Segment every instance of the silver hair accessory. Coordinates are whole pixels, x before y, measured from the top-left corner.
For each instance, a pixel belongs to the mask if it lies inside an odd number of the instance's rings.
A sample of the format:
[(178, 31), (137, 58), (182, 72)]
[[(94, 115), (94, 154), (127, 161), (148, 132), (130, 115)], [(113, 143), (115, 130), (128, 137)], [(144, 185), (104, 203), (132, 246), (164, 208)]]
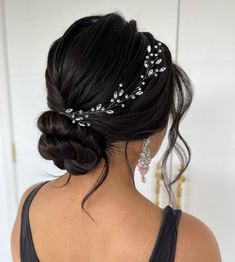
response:
[(119, 83), (119, 89), (114, 92), (109, 104), (106, 108), (101, 103), (90, 109), (91, 110), (85, 111), (81, 110), (75, 111), (71, 108), (66, 109), (65, 112), (59, 112), (59, 113), (67, 116), (72, 120), (72, 124), (77, 122), (81, 126), (90, 126), (90, 122), (86, 119), (90, 116), (88, 115), (97, 113), (104, 112), (108, 114), (113, 114), (114, 112), (113, 107), (118, 106), (125, 107), (124, 101), (131, 99), (134, 99), (143, 94), (142, 86), (146, 85), (144, 80), (145, 80), (151, 77), (156, 77), (162, 72), (166, 70), (165, 66), (161, 67), (160, 65), (162, 61), (159, 54), (163, 51), (162, 48), (162, 43), (158, 42), (152, 49), (151, 45), (147, 45), (147, 53), (145, 57), (144, 64), (146, 71), (144, 75), (140, 75), (141, 80), (140, 80), (135, 89), (131, 94), (125, 94), (122, 83)]
[(145, 183), (146, 181), (146, 177), (145, 177), (150, 167), (151, 158), (150, 143), (150, 138), (149, 136), (146, 140), (145, 138), (142, 146), (142, 150), (140, 156), (140, 158), (138, 160), (138, 164), (137, 166), (139, 171), (141, 175), (142, 182)]

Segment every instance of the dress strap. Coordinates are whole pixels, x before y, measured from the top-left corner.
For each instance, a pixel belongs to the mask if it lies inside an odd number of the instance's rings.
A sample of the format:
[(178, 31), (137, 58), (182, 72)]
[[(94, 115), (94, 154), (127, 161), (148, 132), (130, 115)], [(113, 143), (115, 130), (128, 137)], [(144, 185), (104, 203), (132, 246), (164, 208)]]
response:
[(154, 249), (150, 259), (149, 262), (160, 261), (169, 262), (173, 262), (174, 260), (176, 247), (177, 237), (177, 230), (179, 221), (182, 213), (182, 209), (173, 209), (171, 206), (167, 205), (164, 209), (163, 221), (161, 225), (158, 237), (154, 247)]
[(29, 194), (26, 198), (22, 207), (21, 217), (21, 221), (20, 242), (20, 257), (22, 262), (30, 261), (31, 262), (40, 262), (37, 258), (36, 252), (34, 248), (29, 220), (29, 211), (30, 205), (34, 197), (39, 190), (42, 186), (50, 181), (49, 179), (49, 181), (45, 181), (36, 186)]

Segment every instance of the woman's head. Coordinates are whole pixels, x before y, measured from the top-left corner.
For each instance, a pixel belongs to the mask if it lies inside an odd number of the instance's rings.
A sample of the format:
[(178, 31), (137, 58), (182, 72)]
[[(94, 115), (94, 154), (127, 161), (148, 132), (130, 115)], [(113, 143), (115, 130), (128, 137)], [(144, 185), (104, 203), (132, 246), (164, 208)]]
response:
[[(74, 22), (61, 37), (54, 41), (49, 50), (46, 72), (45, 72), (47, 92), (47, 98), (49, 110), (41, 114), (38, 120), (38, 126), (42, 133), (39, 142), (39, 152), (45, 159), (53, 160), (56, 166), (67, 171), (73, 175), (85, 175), (104, 158), (106, 165), (104, 171), (97, 186), (87, 194), (83, 201), (101, 184), (108, 174), (109, 155), (115, 152), (115, 142), (125, 141), (127, 147), (129, 141), (141, 140), (166, 129), (170, 117), (172, 122), (168, 137), (169, 145), (163, 157), (162, 168), (165, 173), (166, 161), (172, 149), (175, 149), (186, 168), (190, 160), (190, 149), (179, 133), (178, 124), (190, 105), (193, 93), (190, 81), (182, 69), (173, 63), (170, 51), (166, 45), (162, 43), (164, 51), (161, 53), (162, 63), (167, 69), (157, 77), (147, 78), (144, 89), (144, 94), (132, 101), (127, 101), (126, 105), (110, 115), (104, 113), (89, 115), (90, 126), (84, 127), (72, 123), (71, 119), (59, 113), (67, 108), (87, 110), (100, 103), (107, 104), (121, 81), (125, 93), (131, 93), (136, 87), (139, 81), (139, 76), (144, 73), (146, 69), (143, 65), (146, 54), (146, 49), (148, 45), (154, 46), (159, 40), (155, 39), (150, 32), (139, 32), (135, 20), (126, 21), (119, 13), (111, 13), (106, 15), (84, 17)], [(185, 144), (188, 154), (188, 159), (184, 157), (183, 150), (175, 144), (178, 136)]]

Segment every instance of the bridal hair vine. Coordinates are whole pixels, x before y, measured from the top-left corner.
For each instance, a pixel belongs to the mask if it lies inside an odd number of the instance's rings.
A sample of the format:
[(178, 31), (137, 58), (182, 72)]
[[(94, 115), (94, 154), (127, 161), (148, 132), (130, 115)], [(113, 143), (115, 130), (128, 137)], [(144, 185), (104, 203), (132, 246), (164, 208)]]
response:
[(149, 45), (147, 47), (147, 53), (145, 57), (144, 64), (146, 71), (144, 75), (140, 75), (140, 80), (137, 85), (134, 91), (130, 94), (125, 94), (124, 89), (120, 89), (124, 85), (121, 83), (119, 83), (119, 89), (114, 92), (109, 104), (106, 108), (101, 103), (87, 111), (79, 110), (75, 111), (71, 108), (66, 109), (65, 112), (58, 112), (61, 114), (65, 115), (71, 119), (73, 124), (77, 122), (81, 126), (90, 126), (90, 122), (86, 119), (90, 116), (88, 115), (97, 113), (104, 112), (108, 114), (113, 114), (114, 112), (113, 107), (118, 106), (125, 107), (124, 101), (131, 99), (134, 99), (143, 94), (142, 86), (146, 85), (145, 84), (145, 80), (151, 77), (156, 77), (162, 72), (166, 70), (166, 67), (161, 67), (160, 65), (162, 61), (160, 54), (163, 50), (162, 49), (162, 43), (158, 42), (154, 47), (154, 48)]

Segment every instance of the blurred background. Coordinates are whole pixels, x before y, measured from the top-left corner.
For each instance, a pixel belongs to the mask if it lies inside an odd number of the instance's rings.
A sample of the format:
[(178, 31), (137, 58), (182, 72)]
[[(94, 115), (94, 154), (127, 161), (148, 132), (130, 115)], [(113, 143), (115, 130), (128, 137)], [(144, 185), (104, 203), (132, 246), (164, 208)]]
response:
[[(42, 111), (47, 109), (44, 76), (47, 54), (51, 43), (63, 34), (66, 29), (76, 20), (84, 16), (100, 14), (116, 11), (120, 11), (127, 20), (136, 19), (139, 31), (149, 31), (159, 40), (167, 44), (172, 54), (173, 60), (185, 69), (193, 83), (195, 91), (194, 99), (190, 109), (180, 127), (181, 133), (192, 149), (192, 160), (187, 170), (184, 174), (184, 181), (175, 185), (175, 193), (178, 197), (178, 206), (184, 211), (199, 218), (211, 228), (215, 235), (219, 244), (223, 261), (235, 261), (234, 249), (235, 245), (235, 206), (234, 202), (235, 196), (235, 68), (235, 0), (229, 0), (220, 1), (216, 0), (161, 0), (141, 1), (107, 0), (93, 1), (69, 0), (65, 1), (57, 0), (0, 0), (0, 197), (1, 201), (0, 222), (0, 261), (12, 261), (10, 251), (10, 236), (20, 198), (25, 190), (34, 183), (50, 179), (46, 174), (61, 175), (66, 173), (55, 168), (51, 162), (42, 159), (37, 151), (39, 132), (36, 127), (36, 119)], [(137, 187), (148, 198), (163, 208), (167, 203), (167, 196), (164, 192), (162, 182), (158, 179), (157, 164), (167, 144), (165, 139), (161, 148), (153, 161), (145, 184), (141, 183), (139, 174), (135, 176)], [(172, 153), (168, 168), (172, 177), (177, 175), (179, 164), (177, 156)]]

